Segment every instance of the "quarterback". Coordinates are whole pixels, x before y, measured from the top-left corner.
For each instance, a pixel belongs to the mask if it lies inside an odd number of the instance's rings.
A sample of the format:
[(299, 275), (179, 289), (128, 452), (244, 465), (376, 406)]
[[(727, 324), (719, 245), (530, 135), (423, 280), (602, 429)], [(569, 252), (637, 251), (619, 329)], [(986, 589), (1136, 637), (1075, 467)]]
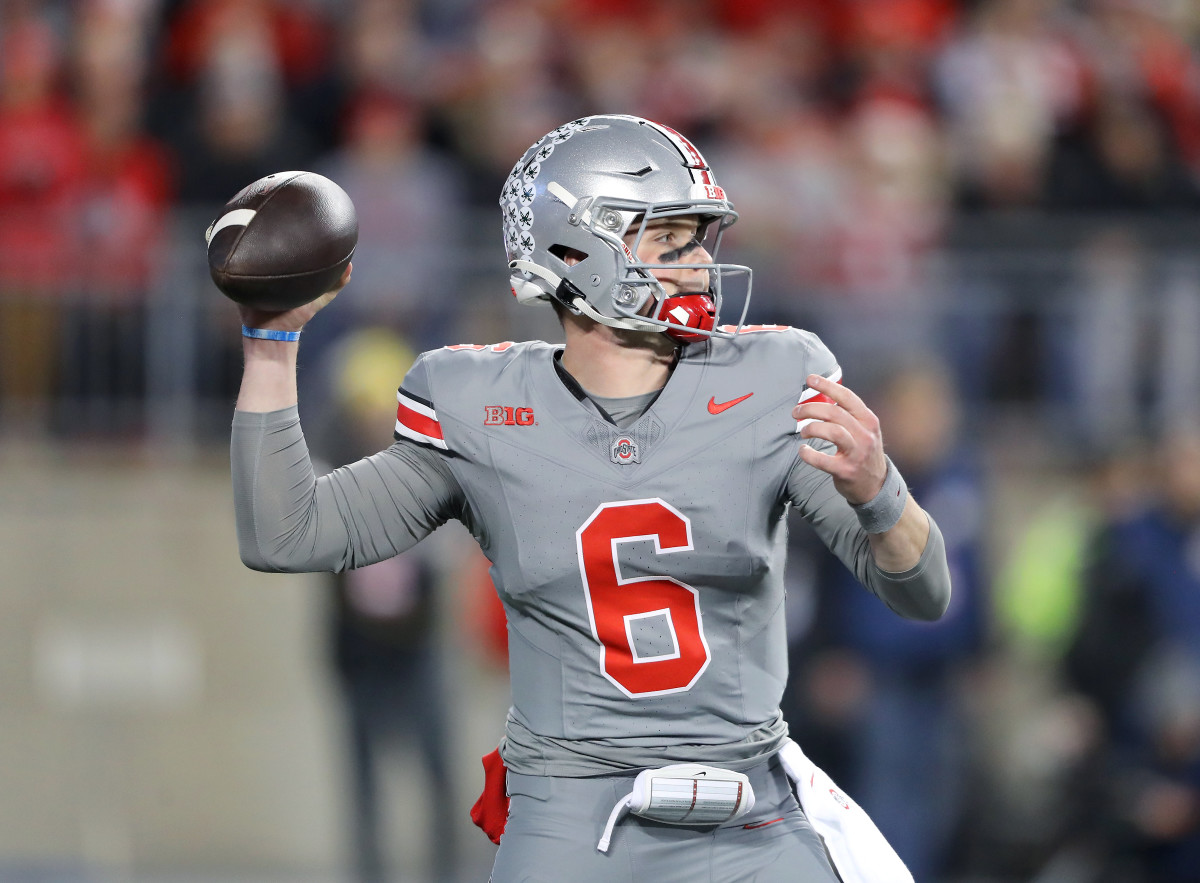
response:
[[(243, 310), (245, 368), (234, 419), (231, 457), (239, 544), (244, 563), (263, 571), (341, 571), (386, 559), (409, 548), (449, 519), (459, 519), (481, 544), (508, 619), (512, 704), (498, 758), (503, 805), (493, 881), (833, 881), (830, 854), (796, 797), (779, 703), (787, 679), (783, 579), (786, 513), (793, 506), (867, 589), (904, 618), (936, 620), (949, 604), (950, 584), (941, 534), (885, 455), (879, 420), (847, 385), (834, 355), (811, 333), (781, 326), (744, 325), (751, 270), (715, 261), (721, 234), (738, 216), (698, 149), (673, 129), (636, 117), (609, 115), (575, 120), (543, 136), (516, 164), (500, 196), (512, 294), (522, 303), (550, 303), (563, 323), (565, 341), (455, 345), (422, 354), (400, 384), (394, 444), (372, 456), (318, 479), (310, 463), (297, 413), (296, 342), (266, 338), (255, 330), (298, 332), (338, 291), (284, 314)], [(742, 302), (737, 316), (722, 316), (735, 291)]]

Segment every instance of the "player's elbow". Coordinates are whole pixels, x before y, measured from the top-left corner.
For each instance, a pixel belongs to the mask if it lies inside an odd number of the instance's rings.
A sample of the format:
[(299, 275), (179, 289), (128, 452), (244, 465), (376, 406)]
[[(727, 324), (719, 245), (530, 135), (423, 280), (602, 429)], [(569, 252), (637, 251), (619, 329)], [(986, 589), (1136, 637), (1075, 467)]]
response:
[(274, 573), (289, 572), (283, 563), (271, 560), (268, 556), (262, 554), (260, 549), (254, 548), (250, 549), (240, 548), (240, 557), (243, 565), (252, 570), (267, 573)]
[(272, 550), (264, 548), (259, 543), (240, 543), (239, 552), (242, 563), (248, 568), (255, 571), (267, 573), (294, 573), (307, 572), (315, 569), (298, 560), (294, 556), (286, 554), (280, 550)]
[(940, 619), (947, 611), (950, 601), (950, 582), (948, 578), (942, 579), (926, 573), (914, 578), (908, 579), (901, 582), (882, 585), (877, 593), (894, 612), (906, 619), (930, 622)]
[(908, 618), (920, 621), (932, 622), (941, 619), (948, 609), (951, 596), (951, 589), (948, 581), (943, 585), (936, 586), (929, 592), (917, 597)]

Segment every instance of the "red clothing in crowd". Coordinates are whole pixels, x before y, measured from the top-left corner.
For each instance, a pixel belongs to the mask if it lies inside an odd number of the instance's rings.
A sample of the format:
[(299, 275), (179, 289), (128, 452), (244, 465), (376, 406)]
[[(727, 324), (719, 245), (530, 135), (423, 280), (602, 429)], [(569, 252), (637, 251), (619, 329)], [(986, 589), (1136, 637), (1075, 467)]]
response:
[(84, 140), (79, 126), (67, 107), (57, 102), (0, 110), (0, 288), (45, 289), (66, 283), (70, 269), (72, 220), (79, 204), (86, 167)]
[(139, 137), (111, 149), (94, 151), (89, 155), (77, 233), (79, 240), (77, 264), (81, 280), (90, 291), (102, 291), (111, 295), (138, 295), (146, 290), (157, 258), (162, 255), (166, 216), (173, 203), (174, 175), (166, 150), (156, 141), (147, 137)]

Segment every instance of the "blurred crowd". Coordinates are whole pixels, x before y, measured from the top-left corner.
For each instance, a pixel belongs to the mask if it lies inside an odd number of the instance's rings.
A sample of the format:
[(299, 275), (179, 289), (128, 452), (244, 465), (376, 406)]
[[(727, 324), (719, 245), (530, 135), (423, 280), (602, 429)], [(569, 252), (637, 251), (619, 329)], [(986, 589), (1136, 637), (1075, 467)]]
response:
[[(494, 299), (501, 259), (493, 209), (498, 183), (526, 146), (561, 121), (598, 111), (632, 113), (667, 122), (702, 145), (743, 216), (727, 246), (757, 268), (755, 316), (817, 328), (848, 361), (881, 360), (918, 344), (945, 354), (962, 374), (968, 399), (1067, 397), (1074, 427), (1089, 437), (1173, 407), (1200, 383), (1200, 361), (1171, 332), (1198, 318), (1196, 268), (1182, 259), (1155, 273), (1141, 272), (1147, 247), (1128, 224), (1193, 213), (1200, 203), (1200, 15), (1187, 0), (295, 0), (7, 0), (0, 13), (0, 309), (4, 310), (0, 402), (10, 426), (55, 397), (75, 405), (56, 423), (102, 429), (106, 414), (84, 414), (97, 395), (136, 399), (146, 384), (144, 302), (172, 271), (171, 220), (190, 209), (201, 230), (219, 206), (250, 181), (286, 168), (311, 168), (334, 176), (357, 202), (362, 230), (353, 301), (315, 333), (312, 353), (355, 325), (388, 321), (422, 348), (456, 336), (522, 336)], [(1029, 284), (990, 285), (968, 268), (957, 277), (940, 257), (970, 229), (986, 244), (1044, 245), (1064, 233), (1053, 217), (1123, 217), (1116, 229), (1081, 228), (1061, 243), (1079, 251), (1069, 280), (1040, 280), (1065, 293), (1067, 331), (1041, 313), (1032, 355), (1020, 308)], [(203, 394), (224, 396), (236, 371), (210, 367), (194, 380)], [(997, 231), (967, 221), (1013, 213), (1037, 215)], [(221, 346), (203, 340), (204, 362), (221, 362)], [(1143, 323), (1162, 341), (1145, 352)], [(482, 287), (467, 271), (491, 271)]]
[[(234, 312), (205, 286), (200, 233), (225, 201), (249, 182), (280, 169), (315, 169), (338, 181), (356, 202), (361, 230), (352, 289), (305, 332), (306, 365), (341, 364), (349, 333), (386, 328), (410, 348), (530, 336), (531, 317), (507, 303), (496, 197), (514, 159), (551, 127), (595, 111), (652, 117), (687, 133), (704, 151), (742, 216), (724, 246), (756, 269), (752, 319), (814, 327), (884, 409), (890, 452), (946, 533), (956, 598), (946, 621), (925, 627), (894, 620), (796, 533), (789, 602), (795, 637), (789, 715), (816, 758), (874, 814), (921, 879), (1195, 881), (1200, 862), (1200, 355), (1200, 269), (1192, 236), (1200, 231), (1200, 6), (1187, 0), (39, 0), (6, 0), (0, 7), (0, 430), (138, 437), (146, 392), (161, 375), (153, 353), (198, 353), (191, 391), (221, 403), (214, 439), (226, 431), (238, 356)], [(1086, 490), (1029, 511), (1012, 549), (994, 549), (987, 419), (1012, 402), (1032, 408), (1033, 428), (1078, 454), (1053, 457)], [(302, 374), (306, 402), (338, 399), (315, 369)], [(179, 291), (199, 277), (205, 306), (178, 307)], [(445, 776), (444, 761), (430, 752), (432, 775)]]

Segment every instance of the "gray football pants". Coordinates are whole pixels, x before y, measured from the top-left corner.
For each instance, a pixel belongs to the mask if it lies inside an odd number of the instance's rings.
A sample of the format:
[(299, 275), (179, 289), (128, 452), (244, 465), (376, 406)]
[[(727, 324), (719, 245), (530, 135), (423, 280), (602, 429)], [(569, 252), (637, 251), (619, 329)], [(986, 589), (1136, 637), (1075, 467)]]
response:
[(839, 883), (822, 845), (799, 806), (779, 761), (774, 758), (747, 771), (757, 800), (751, 813), (724, 826), (685, 827), (660, 824), (629, 814), (616, 824), (608, 854), (595, 849), (612, 808), (632, 790), (634, 775), (581, 778), (557, 778), (508, 774), (510, 811), (491, 877), (491, 883), (762, 883)]

